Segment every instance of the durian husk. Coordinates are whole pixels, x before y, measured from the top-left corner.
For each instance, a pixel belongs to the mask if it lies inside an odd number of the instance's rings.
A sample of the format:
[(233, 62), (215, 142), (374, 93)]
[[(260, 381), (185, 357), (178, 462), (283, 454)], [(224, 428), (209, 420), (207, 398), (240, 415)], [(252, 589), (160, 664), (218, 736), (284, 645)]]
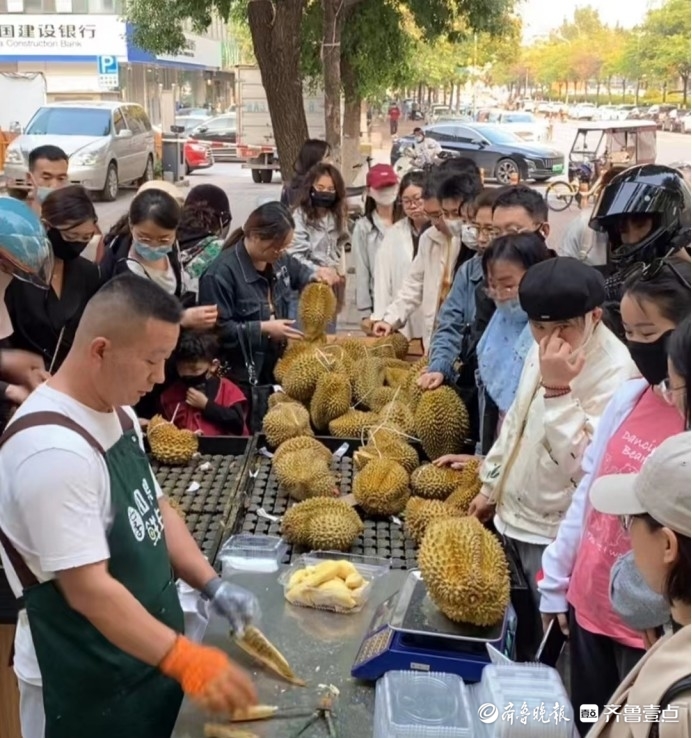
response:
[(409, 476), (404, 467), (391, 459), (385, 458), (378, 458), (369, 462), (364, 469), (356, 474), (353, 485), (353, 494), (357, 502), (364, 511), (369, 514), (385, 516), (397, 515), (402, 512), (409, 497)]
[(327, 431), (330, 422), (346, 413), (350, 408), (352, 388), (349, 378), (346, 373), (328, 373), (321, 376), (317, 381), (315, 391), (310, 404), (310, 414), (314, 427), (321, 431)]
[(336, 478), (324, 458), (316, 454), (314, 449), (305, 448), (297, 450), (284, 452), (278, 459), (274, 459), (272, 467), (280, 484), (289, 494), (292, 499), (299, 500), (316, 497), (333, 497), (338, 495)]
[(312, 397), (319, 377), (328, 371), (328, 368), (320, 358), (316, 347), (312, 347), (295, 357), (283, 374), (281, 385), (286, 394), (303, 403), (308, 403)]
[(442, 613), (452, 621), (481, 626), (490, 626), (502, 621), (510, 598), (510, 578), (508, 564), (500, 542), (474, 516), (432, 520), (428, 525), (419, 549), (418, 563), (429, 597)]
[(353, 400), (357, 403), (369, 408), (369, 398), (374, 391), (384, 385), (384, 366), (381, 359), (375, 358), (369, 358), (364, 360), (353, 363), (350, 373), (353, 391)]
[(304, 353), (308, 352), (312, 350), (311, 344), (302, 340), (297, 341), (289, 341), (288, 345), (274, 367), (274, 378), (280, 385), (283, 381), (286, 373), (297, 357)]
[(409, 346), (409, 341), (401, 332), (394, 332), (388, 336), (380, 338), (373, 343), (371, 353), (379, 356), (396, 358), (400, 360), (404, 360), (408, 354)]
[(407, 380), (403, 387), (409, 399), (409, 403), (412, 410), (414, 412), (424, 392), (418, 385), (418, 380), (422, 373), (427, 372), (428, 362), (427, 357), (423, 357), (411, 366)]
[(165, 420), (160, 416), (154, 416), (147, 427), (147, 436), (152, 456), (162, 463), (170, 465), (185, 465), (191, 461), (199, 446), (198, 436), (191, 431), (184, 429), (179, 429), (172, 423)]
[(295, 403), (301, 406), (301, 403), (288, 395), (284, 392), (273, 392), (268, 399), (268, 409), (271, 409), (280, 404), (285, 403)]
[(442, 501), (431, 499), (426, 499), (414, 496), (409, 499), (404, 510), (405, 523), (404, 528), (406, 535), (417, 543), (421, 542), (428, 526), (433, 520), (454, 517), (462, 514)]
[(376, 413), (366, 412), (353, 409), (349, 409), (345, 414), (331, 421), (328, 425), (330, 435), (339, 438), (361, 438), (365, 431), (378, 423), (378, 416)]
[(412, 446), (405, 442), (405, 437), (386, 428), (380, 427), (368, 432), (368, 443), (355, 451), (353, 455), (353, 462), (357, 471), (361, 471), (371, 460), (379, 458), (389, 458), (400, 464), (409, 473), (413, 472), (420, 463), (418, 452)]
[(409, 377), (410, 369), (385, 366), (385, 385), (401, 391), (403, 396), (406, 396), (405, 388)]
[(298, 315), (305, 338), (310, 341), (321, 338), (326, 335), (327, 328), (336, 316), (337, 304), (337, 299), (333, 289), (326, 284), (319, 282), (314, 282), (307, 285), (300, 294), (298, 308)]
[(464, 450), (465, 440), (469, 436), (470, 424), (468, 412), (462, 400), (453, 388), (446, 386), (442, 386), (436, 389), (425, 391), (416, 406), (415, 415), (416, 434), (428, 458), (433, 461), (447, 454), (459, 454)]
[(268, 411), (264, 417), (262, 427), (268, 443), (272, 448), (276, 448), (288, 439), (299, 436), (309, 436), (313, 434), (310, 424), (310, 416), (307, 410), (303, 406), (296, 403), (281, 402)]
[(361, 340), (349, 336), (344, 338), (337, 337), (334, 344), (342, 348), (350, 358), (352, 362), (360, 361), (368, 358), (368, 350), (366, 344)]
[(379, 413), (385, 406), (395, 400), (399, 393), (396, 389), (389, 387), (382, 386), (377, 388), (370, 392), (363, 402), (371, 411)]
[(306, 682), (296, 676), (285, 658), (280, 652), (259, 629), (254, 626), (248, 626), (240, 638), (231, 633), (231, 637), (240, 648), (266, 667), (286, 681), (296, 686), (306, 686)]
[(298, 436), (289, 439), (280, 444), (274, 452), (273, 459), (274, 464), (286, 453), (303, 449), (308, 449), (325, 461), (328, 465), (331, 463), (333, 455), (330, 449), (329, 449), (312, 436)]
[(379, 413), (380, 420), (387, 425), (398, 429), (407, 436), (413, 437), (415, 433), (415, 422), (413, 413), (408, 406), (400, 397), (404, 397), (403, 393), (399, 393), (392, 402), (388, 403), (382, 407)]
[(413, 494), (427, 499), (446, 500), (454, 491), (464, 483), (465, 479), (463, 471), (454, 470), (448, 467), (437, 467), (430, 463), (422, 465), (411, 474), (411, 488)]
[(355, 510), (347, 503), (338, 499), (322, 498), (312, 498), (299, 503), (288, 509), (282, 520), (282, 536), (287, 542), (308, 547), (314, 550), (327, 550), (348, 551), (363, 530), (363, 524)]

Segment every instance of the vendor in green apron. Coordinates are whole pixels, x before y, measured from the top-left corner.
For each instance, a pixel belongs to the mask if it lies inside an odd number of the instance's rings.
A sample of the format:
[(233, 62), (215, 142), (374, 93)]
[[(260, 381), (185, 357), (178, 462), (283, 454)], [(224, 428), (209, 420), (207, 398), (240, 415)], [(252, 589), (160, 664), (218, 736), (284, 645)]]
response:
[[(256, 598), (247, 591), (220, 580), (195, 543), (182, 520), (161, 494), (142, 446), (141, 429), (130, 407), (164, 378), (164, 364), (177, 343), (182, 310), (177, 300), (149, 281), (133, 275), (121, 275), (104, 286), (87, 305), (68, 356), (57, 373), (22, 405), (0, 440), (0, 553), (15, 595), (24, 597), (15, 643), (15, 669), (19, 677), (23, 738), (167, 738), (171, 735), (184, 693), (205, 709), (228, 713), (255, 703), (256, 694), (250, 678), (220, 651), (194, 644), (183, 636), (183, 617), (175, 584), (175, 576), (204, 593), (215, 612), (227, 618), (232, 631), (239, 632), (258, 614)], [(42, 725), (30, 692), (42, 684), (46, 726)]]

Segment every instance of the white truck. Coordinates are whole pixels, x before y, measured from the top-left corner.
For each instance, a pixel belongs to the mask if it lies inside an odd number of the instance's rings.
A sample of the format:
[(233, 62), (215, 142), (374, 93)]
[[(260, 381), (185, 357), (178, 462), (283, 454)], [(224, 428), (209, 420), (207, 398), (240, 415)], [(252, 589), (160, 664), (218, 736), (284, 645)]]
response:
[[(255, 183), (271, 183), (274, 172), (280, 169), (268, 105), (259, 69), (254, 66), (236, 66), (237, 156), (244, 162), (241, 167), (251, 170), (252, 178)], [(305, 93), (304, 104), (310, 137), (325, 139), (325, 115), (324, 94)]]
[(25, 128), (36, 111), (47, 102), (47, 94), (46, 81), (43, 73), (0, 73), (0, 100), (4, 100), (7, 104), (0, 105), (0, 130), (19, 133)]

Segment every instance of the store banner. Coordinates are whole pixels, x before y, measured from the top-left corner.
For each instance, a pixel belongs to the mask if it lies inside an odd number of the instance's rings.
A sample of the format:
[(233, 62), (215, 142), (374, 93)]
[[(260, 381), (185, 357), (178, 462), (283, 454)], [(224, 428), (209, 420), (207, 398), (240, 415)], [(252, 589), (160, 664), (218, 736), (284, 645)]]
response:
[(202, 37), (193, 34), (185, 33), (186, 47), (178, 55), (154, 55), (139, 48), (134, 44), (132, 26), (128, 30), (128, 61), (139, 63), (152, 63), (161, 62), (165, 65), (187, 68), (201, 68), (211, 70), (217, 70), (221, 68), (222, 62), (222, 45), (220, 41)]
[(63, 57), (86, 56), (93, 57), (107, 55), (123, 60), (127, 60), (126, 24), (115, 15), (82, 15), (64, 14), (58, 15), (0, 14), (0, 56), (42, 56)]

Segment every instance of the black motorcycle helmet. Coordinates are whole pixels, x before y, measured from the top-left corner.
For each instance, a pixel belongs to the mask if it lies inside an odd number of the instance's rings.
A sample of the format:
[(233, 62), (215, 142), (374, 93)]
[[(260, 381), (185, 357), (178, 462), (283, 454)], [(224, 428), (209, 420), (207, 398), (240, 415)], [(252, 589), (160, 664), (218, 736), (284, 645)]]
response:
[[(589, 225), (592, 229), (608, 233), (610, 243), (609, 261), (619, 269), (640, 261), (647, 263), (688, 246), (690, 241), (690, 191), (681, 172), (671, 167), (654, 164), (634, 166), (616, 175), (608, 185), (603, 188), (594, 207)], [(637, 244), (622, 244), (618, 225), (621, 218), (629, 216), (648, 216), (653, 220), (651, 231)]]

